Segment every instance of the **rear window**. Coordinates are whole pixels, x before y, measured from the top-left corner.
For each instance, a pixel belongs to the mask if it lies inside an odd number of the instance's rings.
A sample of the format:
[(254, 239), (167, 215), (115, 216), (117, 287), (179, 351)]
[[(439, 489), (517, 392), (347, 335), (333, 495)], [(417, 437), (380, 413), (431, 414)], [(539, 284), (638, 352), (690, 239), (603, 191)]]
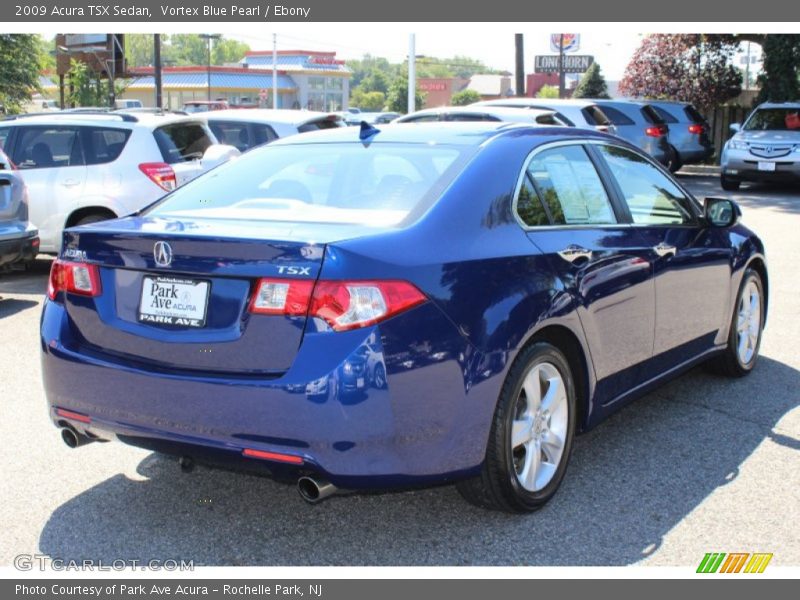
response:
[(371, 144), (368, 148), (358, 142), (267, 146), (247, 154), (178, 189), (148, 211), (151, 216), (191, 217), (246, 220), (357, 224), (367, 226), (390, 226), (399, 224), (416, 208), (424, 209), (429, 197), (434, 198), (460, 169), (468, 149), (460, 146), (436, 146), (405, 144)]
[(496, 122), (501, 120), (488, 114), (476, 113), (456, 113), (454, 114), (449, 114), (445, 115), (445, 121), (460, 122), (468, 121), (471, 122)]
[(244, 152), (250, 149), (270, 142), (278, 138), (274, 130), (268, 125), (260, 123), (251, 123), (239, 121), (221, 121), (216, 120), (209, 121), (209, 125), (213, 132), (219, 143), (231, 145), (237, 148), (239, 151)]
[(582, 108), (582, 112), (588, 124), (592, 125), (605, 126), (611, 125), (612, 123), (602, 109), (595, 105)]
[(660, 107), (654, 107), (654, 109), (665, 123), (671, 124), (678, 123), (678, 119), (664, 109)]
[(649, 105), (642, 106), (641, 112), (646, 121), (651, 124), (659, 125), (665, 123), (664, 119), (663, 119), (653, 106)]
[(634, 121), (627, 116), (621, 111), (615, 108), (607, 106), (602, 107), (603, 112), (613, 124), (619, 126), (634, 125)]
[(207, 148), (212, 145), (212, 141), (204, 127), (200, 123), (183, 122), (162, 126), (154, 131), (154, 136), (165, 162), (172, 164), (190, 160), (202, 158)]
[(340, 127), (344, 125), (343, 120), (336, 118), (331, 118), (327, 117), (324, 118), (308, 122), (301, 125), (297, 128), (299, 133), (304, 133)]
[(690, 120), (695, 123), (705, 123), (706, 119), (693, 105), (687, 105), (684, 109), (685, 113)]
[(90, 127), (83, 127), (81, 130), (83, 137), (83, 144), (85, 161), (87, 165), (92, 165), (108, 163), (117, 159), (122, 152), (131, 134), (131, 130), (112, 128)]

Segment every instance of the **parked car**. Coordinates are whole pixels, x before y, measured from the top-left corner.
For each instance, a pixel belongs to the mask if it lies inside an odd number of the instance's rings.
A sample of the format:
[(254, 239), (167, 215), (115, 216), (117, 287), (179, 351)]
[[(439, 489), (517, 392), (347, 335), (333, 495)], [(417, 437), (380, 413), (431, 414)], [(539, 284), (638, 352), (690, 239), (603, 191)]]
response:
[(392, 122), (397, 123), (419, 123), (443, 121), (501, 121), (556, 126), (567, 126), (556, 115), (555, 111), (548, 110), (496, 107), (453, 107), (448, 106), (421, 110), (401, 117)]
[(365, 122), (369, 124), (384, 124), (392, 121), (401, 116), (400, 113), (394, 112), (362, 112), (356, 113), (349, 113), (344, 116), (347, 125), (358, 125), (362, 122)]
[(25, 185), (15, 168), (4, 152), (0, 148), (0, 269), (12, 268), (22, 266), (35, 259), (38, 252), (39, 242), (37, 229), (29, 222), (28, 213), (28, 199)]
[(596, 99), (594, 100), (613, 124), (615, 135), (627, 140), (647, 153), (673, 172), (677, 171), (677, 163), (676, 156), (668, 142), (669, 127), (652, 105), (645, 101)]
[(121, 112), (79, 113), (62, 112), (18, 117), (0, 121), (0, 143), (17, 166), (27, 186), (30, 197), (30, 219), (39, 229), (42, 253), (56, 253), (60, 250), (63, 228), (129, 214), (153, 202), (161, 196), (238, 153), (235, 148), (219, 145), (204, 122), (196, 118), (165, 114), (127, 113)]
[(139, 109), (144, 108), (142, 101), (137, 99), (116, 99), (114, 109)]
[(754, 110), (743, 124), (732, 124), (733, 137), (724, 145), (721, 158), (721, 185), (723, 189), (730, 191), (738, 190), (742, 181), (763, 182), (800, 182), (800, 103), (796, 102), (786, 103), (763, 103)]
[[(453, 482), (470, 502), (507, 511), (534, 511), (552, 498), (564, 477), (576, 433), (586, 431), (636, 397), (704, 361), (730, 376), (746, 376), (756, 365), (769, 292), (763, 242), (740, 222), (740, 210), (730, 199), (707, 198), (703, 206), (652, 158), (622, 139), (587, 130), (482, 122), (333, 129), (284, 138), (252, 151), (177, 190), (136, 215), (67, 230), (62, 255), (54, 262), (41, 322), (42, 372), (51, 418), (70, 447), (108, 438), (202, 462), (218, 462), (297, 480), (301, 495), (313, 503), (342, 488), (371, 489)], [(363, 375), (350, 380), (356, 396), (336, 384), (346, 365), (357, 362)], [(369, 365), (385, 365), (385, 376), (368, 377)]]
[(502, 99), (483, 101), (471, 104), (470, 107), (495, 107), (524, 108), (554, 111), (558, 119), (567, 125), (573, 127), (587, 128), (602, 132), (615, 133), (614, 125), (602, 109), (595, 101), (576, 99), (548, 99), (511, 97)]
[(219, 142), (233, 145), (242, 152), (286, 136), (318, 130), (345, 126), (345, 122), (339, 114), (300, 110), (277, 109), (256, 109), (245, 111), (232, 109), (228, 110), (206, 112), (198, 116), (206, 121)]
[(716, 150), (709, 135), (710, 129), (705, 117), (690, 103), (652, 100), (647, 102), (654, 108), (669, 127), (667, 138), (675, 157), (675, 161), (671, 168), (676, 172), (682, 165), (700, 163), (705, 162), (713, 156)]
[(207, 101), (196, 100), (194, 101), (189, 101), (184, 104), (181, 109), (184, 112), (189, 114), (206, 112), (214, 110), (225, 110), (231, 108), (229, 103), (223, 100)]

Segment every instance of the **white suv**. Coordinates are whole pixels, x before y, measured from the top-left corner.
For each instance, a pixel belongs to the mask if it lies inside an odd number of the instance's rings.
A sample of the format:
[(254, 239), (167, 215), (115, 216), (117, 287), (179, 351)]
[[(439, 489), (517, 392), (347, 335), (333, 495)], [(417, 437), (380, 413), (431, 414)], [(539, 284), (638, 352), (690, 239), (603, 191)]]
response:
[(203, 121), (191, 117), (168, 114), (63, 112), (51, 114), (25, 115), (0, 122), (0, 145), (16, 165), (28, 188), (30, 219), (39, 229), (42, 253), (56, 253), (60, 251), (63, 228), (130, 214), (153, 202), (168, 192), (239, 153), (235, 148), (217, 144), (214, 135)]

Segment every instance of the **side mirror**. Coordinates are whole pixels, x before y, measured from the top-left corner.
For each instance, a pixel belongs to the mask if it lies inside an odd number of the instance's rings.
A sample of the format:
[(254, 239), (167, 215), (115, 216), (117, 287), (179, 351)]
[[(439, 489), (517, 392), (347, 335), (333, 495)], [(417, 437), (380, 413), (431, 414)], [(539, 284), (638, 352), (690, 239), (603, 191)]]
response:
[(734, 225), (741, 219), (741, 210), (738, 204), (732, 200), (725, 198), (705, 198), (704, 203), (704, 215), (709, 225), (713, 227), (729, 227)]
[(732, 133), (736, 133), (740, 131), (741, 129), (741, 124), (739, 123), (733, 123), (729, 125), (729, 128)]

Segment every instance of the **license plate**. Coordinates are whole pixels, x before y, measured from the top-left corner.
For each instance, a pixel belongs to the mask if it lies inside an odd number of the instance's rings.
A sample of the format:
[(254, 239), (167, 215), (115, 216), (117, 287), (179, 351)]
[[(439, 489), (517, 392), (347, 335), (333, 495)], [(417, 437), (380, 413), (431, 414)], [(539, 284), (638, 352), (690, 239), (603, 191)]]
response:
[(138, 318), (140, 322), (157, 325), (200, 328), (205, 326), (210, 282), (199, 280), (191, 280), (168, 277), (157, 277), (145, 276), (143, 279)]
[(758, 161), (758, 171), (776, 171), (776, 163), (772, 162), (762, 161)]

